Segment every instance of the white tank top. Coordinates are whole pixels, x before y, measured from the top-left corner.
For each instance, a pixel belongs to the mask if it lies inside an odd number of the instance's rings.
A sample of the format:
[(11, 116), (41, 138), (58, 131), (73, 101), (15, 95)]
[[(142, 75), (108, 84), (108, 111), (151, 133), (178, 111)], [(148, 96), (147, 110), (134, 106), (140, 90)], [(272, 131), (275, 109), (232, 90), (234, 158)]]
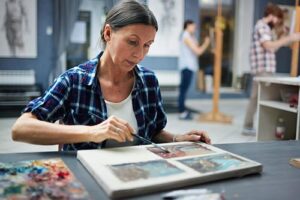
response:
[[(105, 100), (107, 111), (108, 117), (112, 116), (113, 115), (126, 121), (127, 121), (136, 132), (138, 131), (138, 127), (137, 122), (133, 108), (132, 101), (132, 95), (130, 94), (127, 98), (120, 102), (116, 103)], [(117, 141), (111, 140), (107, 140), (106, 146), (104, 147), (113, 147), (130, 146), (135, 145), (137, 141), (136, 140), (134, 137), (135, 140), (132, 142), (129, 141), (124, 143), (118, 143)]]
[(187, 69), (194, 71), (197, 71), (198, 69), (198, 56), (193, 52), (191, 48), (186, 45), (184, 41), (187, 37), (195, 43), (197, 43), (197, 42), (196, 38), (186, 31), (184, 31), (180, 39), (180, 53), (178, 61), (179, 67), (180, 70)]

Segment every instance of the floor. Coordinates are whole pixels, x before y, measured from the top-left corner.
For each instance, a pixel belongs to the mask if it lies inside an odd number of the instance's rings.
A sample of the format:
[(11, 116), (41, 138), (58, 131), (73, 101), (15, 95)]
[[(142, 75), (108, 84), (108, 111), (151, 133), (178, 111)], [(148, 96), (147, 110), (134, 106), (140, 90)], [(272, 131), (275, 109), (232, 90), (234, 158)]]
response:
[[(178, 120), (178, 113), (168, 113), (168, 123), (166, 129), (167, 130), (173, 133), (180, 134), (188, 131), (192, 129), (198, 129), (207, 131), (212, 140), (212, 143), (216, 144), (219, 143), (228, 143), (251, 142), (255, 142), (256, 138), (253, 136), (245, 136), (241, 134), (242, 130), (242, 126), (248, 100), (246, 99), (222, 99), (219, 103), (220, 112), (224, 113), (233, 117), (233, 121), (232, 124), (210, 123), (205, 123), (197, 121), (198, 117), (196, 112), (194, 115), (194, 120), (186, 121)], [(11, 128), (16, 118), (0, 118), (0, 153), (23, 152), (48, 151), (57, 151), (58, 148), (57, 145), (50, 146), (46, 146), (34, 145), (12, 141), (11, 136)], [(204, 113), (208, 112), (212, 110), (212, 104), (210, 99), (203, 100), (187, 100), (187, 107), (192, 108), (200, 113)]]

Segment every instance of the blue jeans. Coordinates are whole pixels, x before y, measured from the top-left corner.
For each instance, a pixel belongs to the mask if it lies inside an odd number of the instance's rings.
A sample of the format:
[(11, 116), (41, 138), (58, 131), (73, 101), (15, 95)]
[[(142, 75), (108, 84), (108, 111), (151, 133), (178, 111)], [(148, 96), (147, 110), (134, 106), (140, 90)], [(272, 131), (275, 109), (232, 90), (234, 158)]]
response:
[(186, 68), (181, 71), (181, 80), (179, 88), (179, 94), (178, 103), (179, 111), (180, 113), (185, 111), (186, 110), (185, 105), (186, 95), (188, 90), (190, 86), (193, 75), (193, 71), (190, 70)]

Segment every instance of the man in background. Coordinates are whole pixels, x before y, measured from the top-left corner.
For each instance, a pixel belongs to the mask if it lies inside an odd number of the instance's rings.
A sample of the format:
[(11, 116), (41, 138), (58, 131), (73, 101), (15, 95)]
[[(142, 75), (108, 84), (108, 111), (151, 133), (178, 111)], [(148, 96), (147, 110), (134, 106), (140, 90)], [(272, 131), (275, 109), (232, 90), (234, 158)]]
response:
[[(263, 18), (257, 21), (254, 30), (251, 47), (250, 54), (250, 58), (251, 70), (253, 77), (267, 77), (274, 76), (276, 69), (276, 59), (275, 54), (278, 49), (289, 44), (300, 40), (300, 33), (294, 33), (287, 35), (287, 33), (277, 33), (276, 37), (277, 39), (273, 38), (274, 34), (272, 30), (277, 27), (282, 25), (283, 21), (283, 12), (277, 5), (269, 3), (265, 9)], [(244, 123), (244, 128), (242, 133), (245, 135), (255, 135), (256, 131), (253, 126), (254, 119), (254, 115), (257, 109), (257, 105), (258, 83), (253, 81), (251, 94)]]

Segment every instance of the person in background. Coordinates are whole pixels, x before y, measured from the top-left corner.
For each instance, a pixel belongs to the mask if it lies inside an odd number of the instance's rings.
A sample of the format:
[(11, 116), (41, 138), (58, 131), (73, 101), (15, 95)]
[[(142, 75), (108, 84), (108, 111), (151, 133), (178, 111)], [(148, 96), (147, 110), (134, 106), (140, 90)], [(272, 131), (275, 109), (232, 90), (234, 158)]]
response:
[[(273, 38), (273, 29), (283, 24), (283, 11), (277, 5), (269, 3), (266, 7), (264, 12), (264, 16), (262, 19), (258, 20), (254, 28), (254, 30), (251, 47), (250, 54), (250, 58), (251, 70), (253, 77), (270, 77), (275, 75), (276, 69), (276, 56), (275, 54), (278, 49), (289, 44), (300, 40), (300, 33), (284, 34), (277, 35), (276, 39)], [(255, 135), (256, 131), (253, 126), (255, 112), (256, 114), (257, 106), (258, 82), (253, 81), (251, 94), (244, 122), (244, 128), (242, 134), (247, 135)]]
[[(101, 36), (106, 48), (95, 58), (71, 69), (60, 75), (42, 96), (30, 102), (12, 127), (12, 136), (13, 140), (45, 145), (63, 144), (63, 150), (71, 150), (90, 149), (145, 144), (132, 136), (136, 134), (154, 142), (202, 141), (210, 144), (210, 139), (204, 131), (193, 130), (181, 135), (173, 134), (165, 130), (167, 119), (163, 108), (160, 90), (156, 76), (153, 72), (139, 65), (148, 52), (151, 45), (154, 41), (158, 26), (155, 17), (148, 7), (136, 1), (131, 0), (127, 1), (121, 1), (109, 11), (101, 32)], [(61, 124), (53, 123), (60, 120)]]
[(180, 47), (179, 64), (179, 68), (181, 73), (181, 77), (179, 89), (178, 107), (179, 109), (179, 119), (186, 120), (192, 119), (191, 112), (187, 110), (185, 105), (186, 97), (187, 92), (191, 84), (191, 81), (193, 77), (194, 72), (198, 70), (198, 58), (208, 47), (210, 43), (209, 37), (205, 37), (203, 44), (200, 47), (195, 36), (196, 28), (196, 24), (191, 20), (186, 20), (184, 23), (184, 30), (180, 38)]

